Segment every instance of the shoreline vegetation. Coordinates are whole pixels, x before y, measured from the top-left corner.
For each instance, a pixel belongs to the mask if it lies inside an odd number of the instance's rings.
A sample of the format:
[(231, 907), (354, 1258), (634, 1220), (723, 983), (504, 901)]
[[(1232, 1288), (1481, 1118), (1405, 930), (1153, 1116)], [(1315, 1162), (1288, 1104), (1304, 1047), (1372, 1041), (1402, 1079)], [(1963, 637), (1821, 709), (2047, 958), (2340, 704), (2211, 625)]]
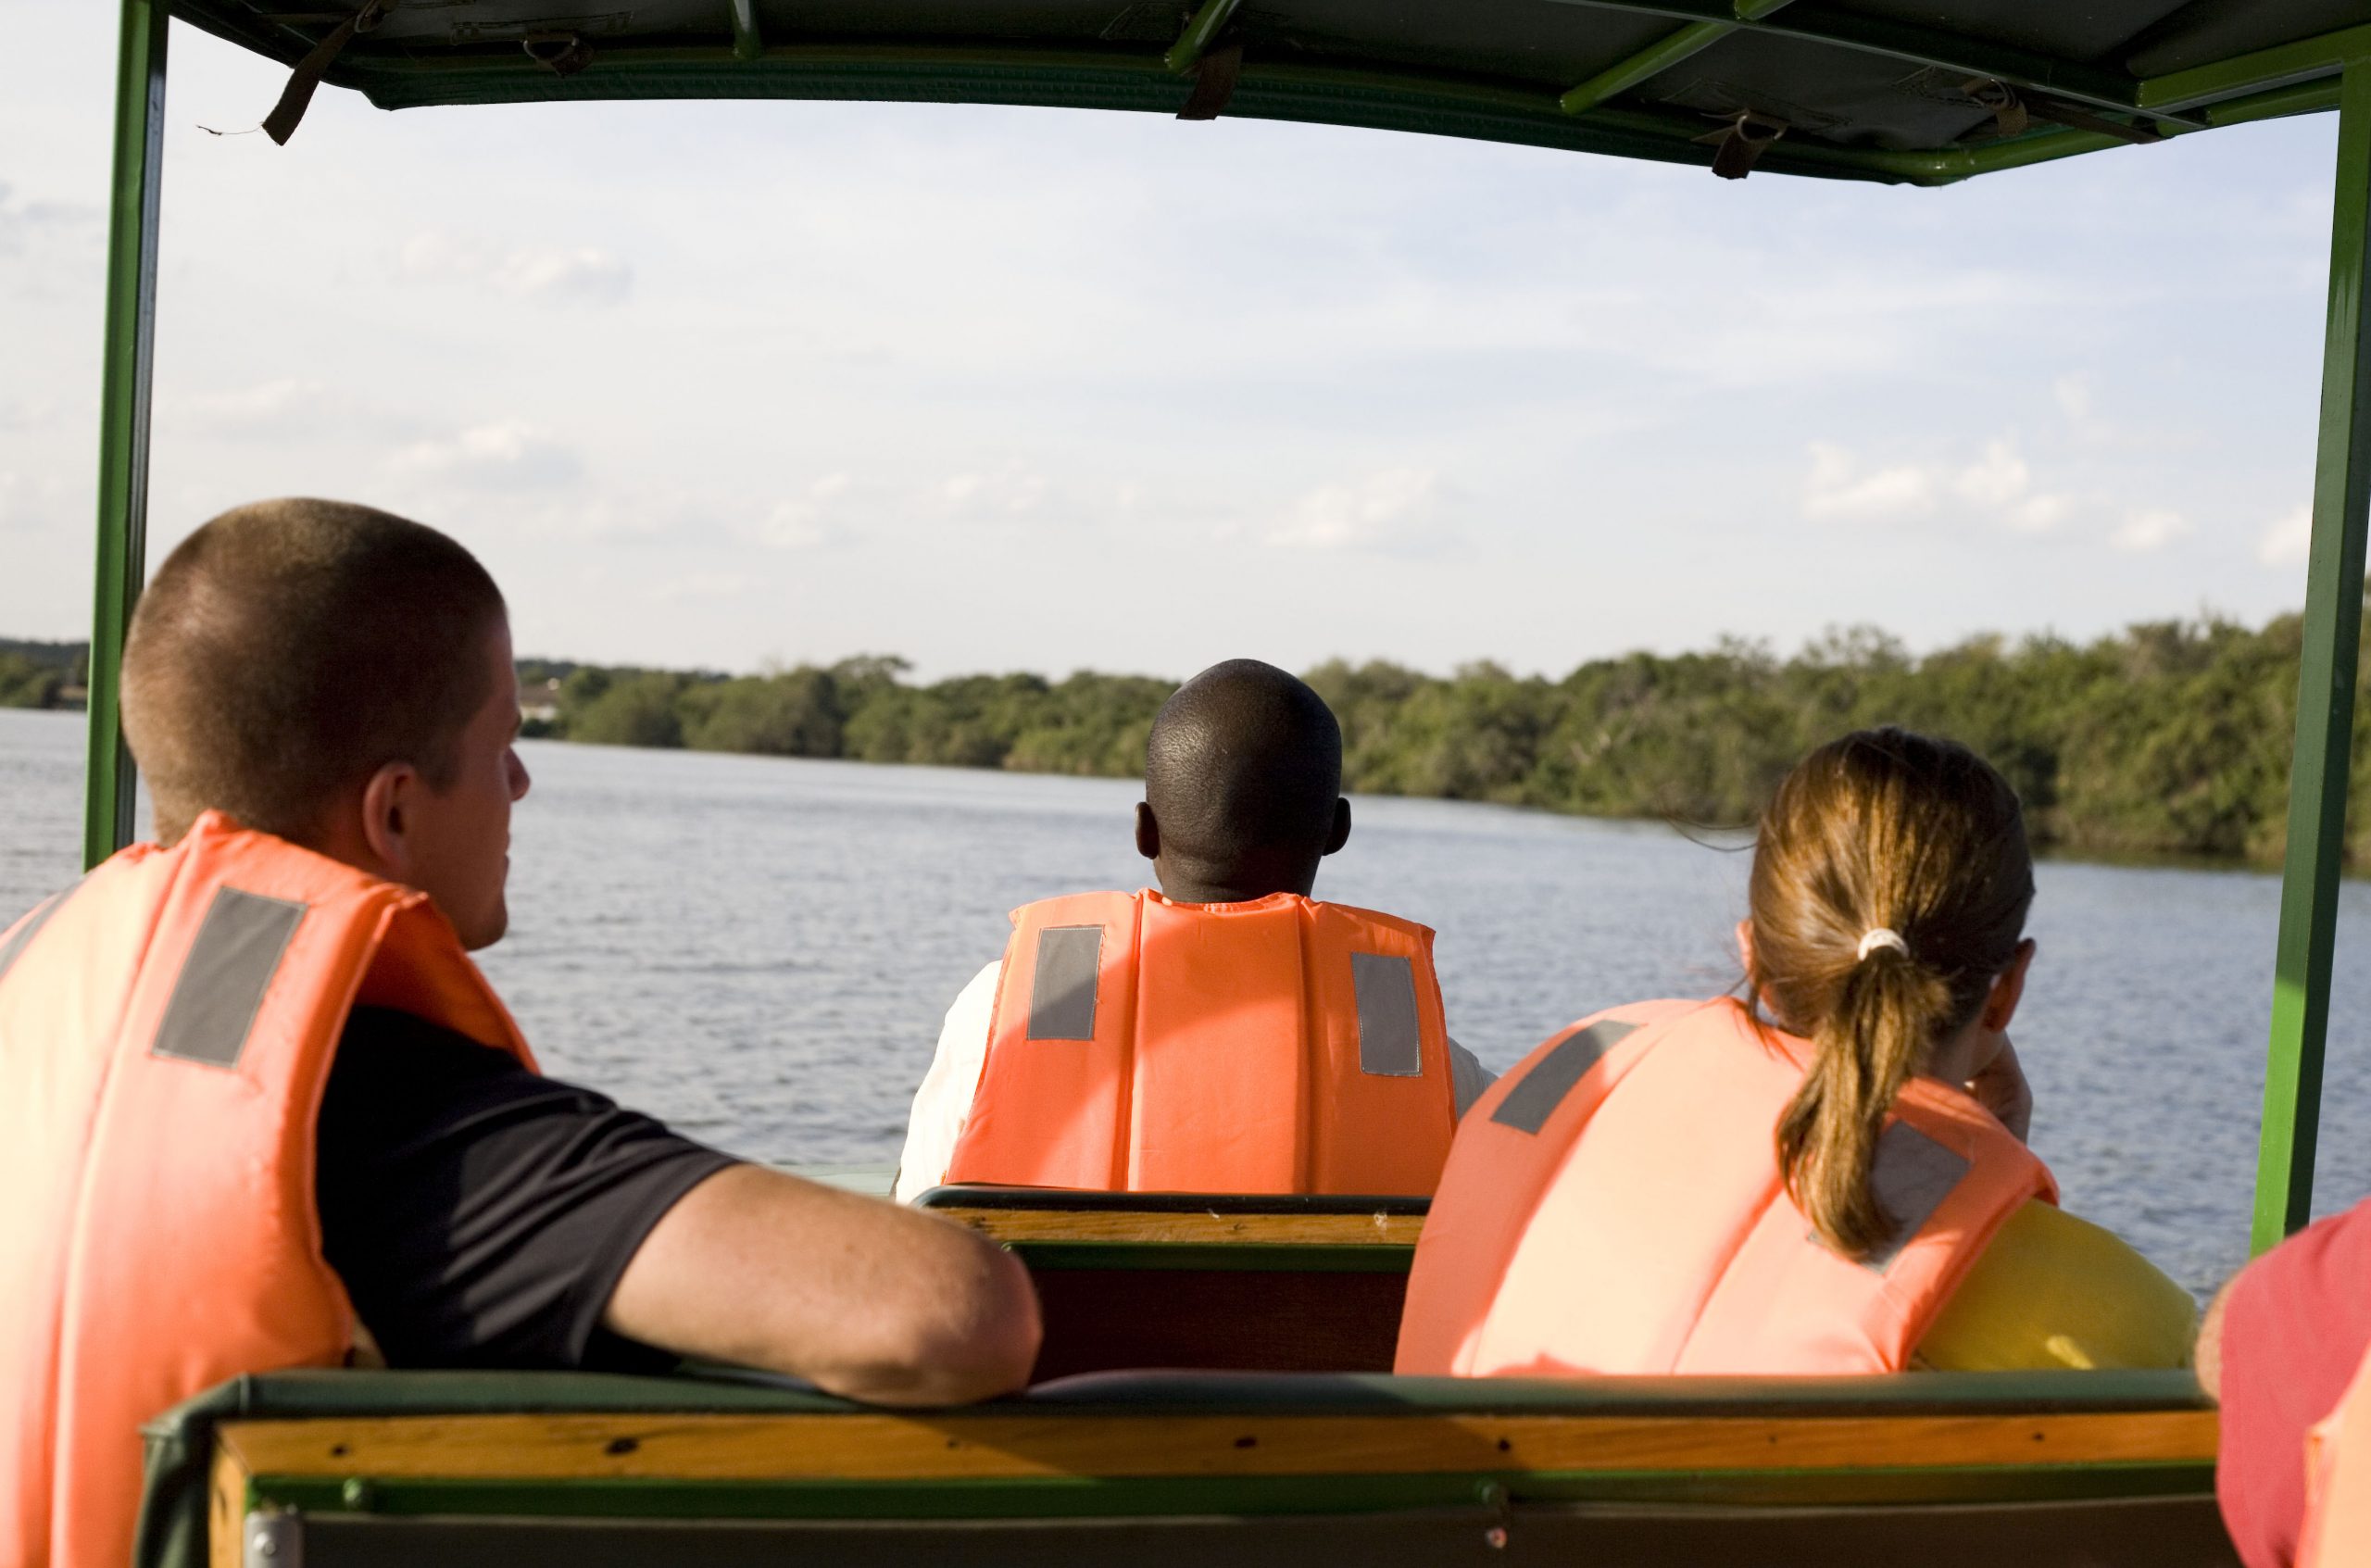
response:
[[(2285, 832), (2287, 772), (2302, 642), (2300, 619), (2285, 615), (2256, 630), (2219, 618), (2138, 624), (2093, 642), (1984, 636), (1919, 657), (1875, 628), (1835, 629), (1784, 658), (1765, 644), (1726, 639), (1708, 652), (1596, 659), (1554, 680), (1476, 662), (1444, 678), (1382, 662), (1330, 661), (1302, 673), (1333, 707), (1344, 728), (1346, 788), (1359, 793), (1475, 800), (1605, 818), (1663, 819), (1709, 829), (1750, 824), (1768, 791), (1802, 750), (1851, 728), (1890, 721), (1958, 738), (1990, 759), (2020, 791), (2038, 847), (2072, 855), (2264, 862), (2279, 857)], [(903, 659), (866, 656), (745, 675), (521, 659), (525, 734), (590, 743), (1118, 777), (1137, 776), (1152, 717), (1175, 683), (1138, 674), (977, 674), (916, 684)], [(80, 696), (83, 646), (0, 641), (0, 706), (57, 707)], [(2371, 793), (2371, 721), (2357, 722), (2353, 805)], [(2350, 809), (2349, 864), (2371, 864), (2371, 813)]]

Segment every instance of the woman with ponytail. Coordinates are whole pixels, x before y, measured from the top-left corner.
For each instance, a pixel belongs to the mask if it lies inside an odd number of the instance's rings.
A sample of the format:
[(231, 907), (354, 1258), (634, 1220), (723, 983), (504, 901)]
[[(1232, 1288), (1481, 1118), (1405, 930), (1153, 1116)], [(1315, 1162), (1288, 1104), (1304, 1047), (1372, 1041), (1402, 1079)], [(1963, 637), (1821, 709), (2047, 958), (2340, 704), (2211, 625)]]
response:
[(2007, 1034), (2036, 948), (2023, 930), (2035, 886), (2020, 807), (1998, 771), (1959, 745), (1890, 728), (1855, 733), (1809, 754), (1780, 784), (1761, 823), (1740, 940), (1746, 997), (1636, 1004), (1590, 1016), (1551, 1038), (1495, 1085), (1462, 1122), (1415, 1258), (1397, 1363), (1403, 1374), (1796, 1374), (2181, 1364), (2195, 1312), (2188, 1294), (2109, 1233), (2059, 1211), (2051, 1173), (2023, 1144), (2030, 1101)]

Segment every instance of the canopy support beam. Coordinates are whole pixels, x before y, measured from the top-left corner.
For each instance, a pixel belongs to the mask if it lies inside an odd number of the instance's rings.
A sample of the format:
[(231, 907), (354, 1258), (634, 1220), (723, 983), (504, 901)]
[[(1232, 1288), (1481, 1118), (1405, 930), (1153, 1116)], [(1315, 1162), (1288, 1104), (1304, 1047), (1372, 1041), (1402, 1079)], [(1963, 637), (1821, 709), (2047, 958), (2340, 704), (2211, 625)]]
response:
[(93, 866), (132, 840), (135, 829), (136, 774), (119, 726), (121, 653), (129, 621), (144, 577), (151, 397), (169, 18), (167, 0), (121, 0), (106, 300), (94, 613), (88, 659), (88, 726), (84, 863)]
[(729, 0), (734, 37), (733, 52), (735, 58), (745, 63), (762, 58), (765, 44), (756, 14), (756, 0)]
[(2323, 383), (2300, 682), (2252, 1247), (2262, 1252), (2309, 1219), (2346, 816), (2363, 598), (2367, 514), (2371, 508), (2371, 62), (2347, 66), (2340, 92)]
[(1164, 55), (1163, 63), (1171, 73), (1181, 76), (1192, 74), (1238, 8), (1240, 0), (1205, 0), (1188, 21), (1179, 39)]
[(2240, 90), (2256, 91), (2335, 75), (2354, 60), (2371, 56), (2371, 24), (2347, 29), (2214, 63), (2146, 80), (2139, 84), (2139, 104), (2145, 110), (2186, 109)]
[[(1685, 25), (1562, 95), (1560, 105), (1565, 113), (1578, 115), (1610, 100), (1704, 50), (1736, 30), (1737, 22), (1708, 20)], [(1735, 16), (1741, 21), (1758, 20), (1784, 7), (1792, 0), (1734, 0)]]
[[(1730, 0), (1561, 0), (1609, 10), (1668, 17), (1675, 20), (1750, 30), (1894, 58), (1913, 67), (1929, 67), (2038, 89), (2085, 107), (2130, 114), (2139, 110), (2142, 82), (2121, 72), (1874, 17), (1838, 12), (1816, 15), (1800, 12), (1783, 17), (1749, 16)], [(2203, 123), (2187, 111), (2169, 108), (2152, 111), (2162, 118), (2194, 128)]]

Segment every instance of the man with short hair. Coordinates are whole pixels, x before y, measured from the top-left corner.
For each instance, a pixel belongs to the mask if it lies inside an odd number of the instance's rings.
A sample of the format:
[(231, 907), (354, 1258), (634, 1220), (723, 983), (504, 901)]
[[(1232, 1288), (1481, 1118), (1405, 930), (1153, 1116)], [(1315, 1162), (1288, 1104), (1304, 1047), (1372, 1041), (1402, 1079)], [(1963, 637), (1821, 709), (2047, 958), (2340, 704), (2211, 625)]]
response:
[(1307, 684), (1264, 662), (1236, 659), (1206, 670), (1170, 696), (1152, 728), (1135, 842), (1154, 866), (1160, 892), (1080, 894), (1020, 909), (1004, 958), (983, 970), (948, 1010), (935, 1057), (916, 1097), (896, 1191), (907, 1202), (939, 1184), (974, 1182), (1110, 1190), (1423, 1195), (1434, 1190), (1457, 1118), (1492, 1079), (1446, 1032), (1429, 929), (1406, 920), (1311, 898), (1320, 861), (1348, 842), (1352, 809), (1340, 794), (1342, 743), (1336, 717)]
[(1035, 1300), (1021, 1265), (967, 1230), (718, 1154), (590, 1092), (540, 1077), (514, 1022), (467, 955), (503, 935), (509, 811), (530, 783), (513, 746), (520, 709), (503, 597), (469, 552), (433, 530), (358, 506), (293, 499), (237, 508), (198, 529), (159, 569), (135, 613), (123, 665), (126, 736), (151, 783), (159, 842), (124, 850), (0, 937), (0, 1560), (37, 1567), (125, 1562), (140, 1488), (140, 1423), (232, 1374), (344, 1361), (366, 1331), (393, 1365), (663, 1368), (679, 1353), (758, 1365), (881, 1403), (941, 1404), (987, 1397), (1023, 1382), (1038, 1344)]

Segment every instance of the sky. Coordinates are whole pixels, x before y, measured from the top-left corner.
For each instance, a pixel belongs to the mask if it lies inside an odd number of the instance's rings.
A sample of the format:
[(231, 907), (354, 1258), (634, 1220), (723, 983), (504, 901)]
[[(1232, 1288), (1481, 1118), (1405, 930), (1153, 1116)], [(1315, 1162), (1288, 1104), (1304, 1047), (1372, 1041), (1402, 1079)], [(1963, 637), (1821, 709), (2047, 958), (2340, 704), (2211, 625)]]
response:
[[(924, 673), (1089, 668), (1181, 676), (1222, 658), (1391, 659), (1440, 672), (1475, 659), (1546, 674), (1639, 647), (1675, 653), (1739, 635), (1788, 650), (1834, 625), (1875, 624), (1923, 652), (1985, 632), (2093, 637), (2134, 621), (2220, 613), (2256, 622), (2302, 602), (2335, 117), (2239, 128), (1927, 191), (1753, 176), (1370, 131), (1045, 109), (802, 103), (621, 103), (385, 111), (325, 89), (285, 149), (249, 130), (277, 98), (284, 70), (177, 24), (169, 49), (150, 559), (222, 508), (276, 494), (333, 495), (419, 517), (468, 543), (504, 583), (522, 653), (734, 671), (889, 652)], [(0, 636), (81, 637), (88, 628), (114, 8), (0, 0), (11, 56), (0, 91)]]

